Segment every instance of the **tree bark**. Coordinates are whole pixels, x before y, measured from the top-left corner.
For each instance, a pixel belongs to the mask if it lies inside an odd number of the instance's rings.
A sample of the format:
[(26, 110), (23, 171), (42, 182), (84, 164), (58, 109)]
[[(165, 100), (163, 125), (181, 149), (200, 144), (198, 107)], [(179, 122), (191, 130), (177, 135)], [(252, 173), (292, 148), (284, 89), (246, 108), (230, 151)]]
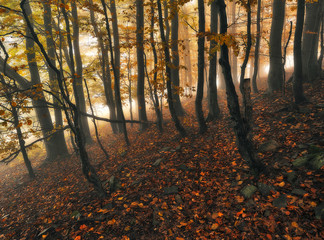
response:
[(257, 4), (257, 29), (255, 46), (254, 63), (254, 68), (252, 80), (252, 85), (253, 91), (254, 93), (258, 93), (257, 80), (258, 73), (259, 67), (259, 58), (260, 42), (262, 33), (261, 32), (261, 10), (262, 0), (258, 0)]
[(318, 49), (318, 40), (319, 28), (321, 20), (321, 15), (323, 8), (323, 1), (318, 1), (316, 2), (312, 2), (306, 3), (306, 16), (304, 26), (304, 30), (302, 40), (302, 46), (303, 76), (303, 80), (309, 82), (307, 81), (312, 81), (318, 77), (318, 68), (322, 67), (318, 65), (317, 59)]
[[(83, 84), (82, 77), (83, 79), (83, 71), (82, 60), (80, 51), (79, 34), (79, 22), (77, 8), (76, 1), (71, 1), (72, 17), (73, 39), (73, 48), (75, 60), (76, 73), (75, 77), (76, 85), (75, 91), (76, 89), (76, 95), (78, 95), (79, 106), (79, 110), (83, 112), (87, 112), (86, 107), (85, 97), (84, 93)], [(85, 143), (92, 143), (92, 139), (91, 137), (88, 119), (86, 116), (81, 116), (80, 119), (81, 123), (80, 125), (83, 133), (85, 137)]]
[[(35, 109), (36, 114), (40, 124), (42, 133), (45, 138), (54, 128), (48, 107), (45, 101), (45, 97), (43, 91), (38, 93), (38, 99), (32, 99), (32, 103)], [(33, 85), (37, 84), (41, 84), (38, 66), (37, 65), (35, 50), (34, 41), (30, 33), (30, 29), (26, 26), (26, 49), (28, 49), (27, 55), (27, 59), (31, 78), (31, 84)], [(57, 158), (61, 154), (58, 150), (57, 140), (55, 135), (55, 137), (44, 140), (46, 150), (47, 154), (47, 160), (51, 161)], [(32, 12), (28, 1), (25, 5), (26, 12), (32, 21)]]
[(179, 62), (178, 40), (179, 23), (178, 10), (178, 1), (176, 0), (171, 0), (170, 2), (171, 14), (172, 17), (171, 22), (171, 39), (172, 61), (172, 68), (171, 72), (172, 76), (171, 78), (172, 80), (173, 96), (175, 109), (177, 113), (178, 116), (182, 116), (186, 113), (185, 112), (181, 104), (180, 97), (180, 88), (179, 67), (180, 69)]
[[(223, 73), (225, 80), (226, 86), (227, 102), (231, 117), (234, 123), (234, 131), (236, 136), (238, 148), (240, 153), (242, 157), (256, 174), (260, 173), (264, 167), (262, 163), (258, 159), (255, 155), (253, 144), (248, 136), (249, 133), (246, 127), (245, 121), (242, 117), (240, 112), (240, 108), (235, 88), (231, 74), (231, 68), (229, 64), (228, 52), (228, 48), (225, 43), (221, 47), (221, 57), (219, 61), (222, 67)], [(220, 17), (220, 34), (226, 34), (227, 30), (227, 25), (226, 6), (223, 0), (218, 0), (219, 9)]]
[[(109, 111), (110, 119), (114, 120), (118, 119), (116, 117), (116, 110), (113, 93), (112, 90), (111, 80), (111, 76), (109, 66), (108, 48), (104, 43), (101, 32), (99, 32), (93, 9), (93, 1), (89, 0), (90, 8), (89, 7), (90, 13), (90, 17), (91, 23), (93, 27), (95, 35), (98, 41), (98, 47), (101, 54), (99, 57), (101, 67), (102, 71), (102, 75), (101, 78), (103, 83), (105, 96), (107, 105), (108, 105)], [(117, 124), (112, 122), (110, 122), (113, 133), (117, 133), (118, 131)]]
[[(147, 121), (146, 108), (144, 88), (145, 88), (145, 84), (144, 77), (145, 79), (144, 68), (144, 47), (143, 43), (144, 33), (144, 11), (143, 0), (136, 0), (136, 31), (137, 53), (137, 63), (138, 71), (137, 90), (138, 112), (139, 116), (139, 120), (142, 121), (146, 122)], [(147, 123), (143, 123), (141, 124), (140, 125), (140, 131), (144, 131), (148, 126), (148, 124)]]
[(205, 36), (204, 38), (205, 30), (205, 20), (204, 1), (202, 0), (198, 0), (198, 12), (199, 20), (198, 41), (198, 71), (197, 92), (195, 101), (195, 105), (196, 115), (198, 121), (200, 134), (204, 134), (207, 130), (207, 126), (205, 121), (204, 114), (202, 108), (203, 91), (204, 85), (204, 60), (205, 62), (204, 55), (204, 50)]
[(281, 43), (284, 20), (285, 12), (285, 0), (273, 0), (273, 11), (271, 28), (270, 39), (270, 67), (268, 77), (268, 90), (271, 94), (275, 91), (281, 90), (283, 86), (283, 73), (282, 54), (282, 50)]
[[(55, 44), (53, 39), (52, 28), (52, 14), (51, 3), (43, 0), (43, 5), (44, 11), (43, 15), (44, 23), (46, 38), (47, 52), (54, 66), (56, 65), (56, 59)], [(68, 151), (63, 131), (57, 131), (53, 137), (56, 139), (57, 148), (58, 152), (62, 155), (67, 155)], [(50, 86), (52, 91), (55, 96), (58, 91), (58, 89), (55, 72), (51, 68), (47, 66), (49, 75)], [(63, 122), (62, 113), (61, 109), (54, 107), (55, 123), (55, 128), (59, 128), (63, 127)], [(53, 105), (59, 105), (58, 100), (53, 96)], [(60, 98), (59, 94), (57, 97)]]
[(159, 22), (160, 34), (164, 52), (165, 60), (166, 73), (167, 83), (167, 92), (169, 108), (170, 113), (173, 121), (174, 121), (176, 129), (177, 129), (181, 136), (186, 136), (186, 132), (179, 120), (173, 105), (172, 90), (171, 81), (170, 76), (171, 78), (170, 60), (169, 45), (167, 41), (166, 40), (164, 30), (162, 13), (161, 0), (157, 0), (158, 10)]
[(293, 91), (296, 105), (297, 104), (299, 104), (305, 101), (306, 99), (304, 95), (303, 88), (303, 70), (302, 59), (301, 44), (303, 29), (304, 20), (305, 4), (305, 0), (298, 0), (297, 7), (297, 16), (295, 33), (294, 44), (294, 72)]
[[(208, 103), (209, 111), (207, 119), (207, 121), (213, 121), (219, 117), (220, 115), (220, 111), (218, 103), (217, 86), (217, 53), (216, 48), (217, 44), (216, 42), (213, 38), (210, 42), (209, 58), (210, 60), (209, 68), (208, 91)], [(218, 30), (218, 6), (216, 1), (213, 1), (210, 6), (211, 10), (211, 15), (210, 26), (211, 34), (217, 34)]]

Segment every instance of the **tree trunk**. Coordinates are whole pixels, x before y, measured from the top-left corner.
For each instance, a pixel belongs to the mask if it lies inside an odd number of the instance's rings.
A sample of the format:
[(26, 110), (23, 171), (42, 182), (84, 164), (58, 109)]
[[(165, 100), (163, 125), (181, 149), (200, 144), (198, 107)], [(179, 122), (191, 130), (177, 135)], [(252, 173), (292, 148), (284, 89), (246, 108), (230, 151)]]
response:
[[(208, 105), (209, 111), (207, 119), (207, 121), (213, 121), (220, 116), (220, 111), (218, 103), (217, 86), (217, 53), (216, 48), (217, 44), (216, 42), (213, 38), (210, 42), (209, 56), (210, 62), (209, 70), (208, 89)], [(211, 12), (210, 29), (212, 34), (217, 34), (218, 30), (218, 6), (216, 1), (211, 2)]]
[(166, 73), (167, 85), (167, 92), (169, 108), (170, 113), (173, 121), (174, 121), (175, 125), (176, 128), (181, 135), (182, 136), (186, 136), (186, 132), (179, 120), (173, 105), (172, 90), (171, 81), (170, 76), (171, 78), (170, 60), (169, 45), (167, 41), (166, 40), (164, 30), (162, 13), (161, 0), (157, 0), (158, 9), (159, 21), (160, 34), (164, 52), (165, 60)]
[(305, 4), (305, 0), (298, 0), (297, 11), (297, 17), (295, 33), (294, 44), (294, 76), (293, 89), (295, 101), (296, 105), (297, 104), (304, 102), (306, 99), (303, 92), (303, 69), (302, 60), (301, 43), (303, 28), (304, 20)]
[(178, 116), (183, 116), (185, 113), (180, 100), (180, 94), (179, 90), (180, 90), (179, 68), (179, 61), (178, 40), (179, 22), (178, 17), (178, 1), (176, 0), (171, 0), (170, 2), (171, 14), (172, 17), (171, 22), (171, 40), (172, 60), (172, 64), (173, 66), (171, 71), (172, 77), (171, 76), (172, 81), (173, 95), (175, 109), (177, 113)]
[(317, 58), (318, 46), (317, 48), (319, 28), (321, 20), (321, 14), (323, 6), (323, 1), (314, 2), (316, 1), (312, 2), (306, 3), (306, 16), (304, 26), (304, 30), (302, 40), (302, 44), (303, 78), (304, 81), (312, 81), (318, 77), (318, 70), (319, 66), (318, 65)]
[[(232, 71), (233, 81), (235, 85), (239, 84), (238, 80), (238, 76), (237, 57), (232, 49), (231, 59), (232, 67)], [(232, 20), (231, 18), (232, 24), (233, 24), (231, 28), (231, 32), (232, 34), (236, 34), (236, 2), (234, 1), (231, 3), (232, 7)]]
[[(113, 39), (114, 45), (114, 63), (116, 74), (114, 89), (115, 91), (115, 103), (122, 106), (121, 99), (116, 97), (120, 94), (120, 88), (117, 88), (117, 86), (120, 86), (120, 50), (119, 35), (118, 24), (117, 13), (116, 9), (115, 0), (110, 0), (110, 10), (112, 18)], [(117, 109), (117, 119), (120, 120), (122, 119), (122, 109), (118, 108)], [(123, 132), (123, 128), (122, 123), (118, 123), (119, 132)], [(116, 94), (118, 90), (119, 94)]]
[(205, 30), (205, 20), (204, 1), (202, 0), (198, 0), (198, 12), (199, 20), (198, 41), (198, 74), (197, 91), (195, 103), (196, 116), (198, 121), (201, 135), (207, 131), (207, 126), (205, 121), (203, 112), (202, 107), (203, 92), (204, 82), (204, 50), (205, 36), (204, 38)]
[(282, 50), (281, 43), (284, 20), (285, 14), (285, 0), (273, 0), (273, 11), (271, 28), (270, 39), (270, 67), (268, 77), (268, 90), (271, 94), (275, 91), (281, 90), (283, 86), (283, 73), (282, 54)]
[[(137, 63), (138, 71), (137, 92), (138, 108), (139, 120), (144, 122), (147, 121), (146, 109), (144, 87), (145, 89), (145, 84), (144, 77), (145, 79), (144, 70), (144, 47), (143, 43), (144, 33), (144, 11), (143, 0), (136, 0), (136, 31), (137, 53)], [(141, 123), (140, 126), (140, 131), (144, 131), (148, 126), (148, 124), (146, 123)]]
[[(240, 112), (240, 108), (235, 88), (231, 74), (231, 68), (229, 64), (228, 53), (228, 49), (225, 43), (221, 47), (221, 57), (219, 61), (222, 67), (226, 85), (227, 102), (230, 114), (234, 122), (234, 131), (236, 136), (238, 148), (240, 153), (242, 157), (247, 163), (253, 171), (257, 174), (262, 171), (264, 167), (262, 163), (258, 160), (255, 154), (252, 142), (248, 136), (249, 133), (243, 118), (242, 117)], [(220, 34), (226, 34), (227, 30), (227, 25), (226, 6), (223, 0), (219, 0), (218, 3), (219, 7), (220, 19)]]
[[(34, 108), (41, 127), (42, 134), (45, 137), (52, 132), (54, 128), (48, 107), (44, 100), (45, 98), (43, 91), (38, 93), (38, 99), (32, 99), (32, 103)], [(32, 85), (41, 84), (39, 72), (37, 64), (35, 50), (34, 41), (31, 36), (30, 29), (26, 26), (26, 49), (28, 49), (27, 56), (28, 63), (31, 79)], [(46, 139), (44, 141), (47, 154), (47, 160), (51, 161), (57, 158), (60, 154), (57, 148), (57, 138), (53, 137), (52, 138)], [(26, 1), (25, 8), (28, 15), (32, 19), (32, 12), (28, 1), (27, 3)]]
[(259, 58), (260, 42), (262, 33), (261, 32), (261, 10), (262, 0), (258, 0), (257, 13), (257, 29), (255, 46), (254, 63), (254, 68), (252, 80), (252, 85), (253, 91), (254, 93), (258, 93), (257, 83), (257, 79), (259, 67)]
[[(83, 69), (79, 43), (79, 22), (76, 2), (75, 1), (71, 1), (72, 16), (73, 38), (73, 48), (75, 60), (76, 73), (75, 78), (76, 83), (76, 87), (75, 89), (78, 96), (79, 106), (79, 110), (83, 112), (87, 112), (84, 91), (82, 78), (83, 80)], [(85, 137), (85, 143), (92, 143), (92, 140), (89, 126), (88, 119), (85, 115), (80, 117), (81, 122), (80, 126)]]
[[(55, 44), (53, 40), (52, 29), (52, 16), (51, 3), (43, 1), (44, 14), (43, 15), (45, 31), (46, 36), (47, 52), (54, 66), (56, 65), (55, 60), (56, 59)], [(58, 152), (62, 155), (67, 155), (68, 151), (66, 143), (64, 136), (64, 131), (57, 131), (53, 137), (56, 139), (57, 148)], [(57, 83), (55, 72), (51, 68), (47, 66), (49, 75), (50, 86), (53, 93), (54, 94), (58, 92), (58, 88)], [(63, 127), (63, 122), (62, 113), (61, 109), (54, 107), (55, 123), (55, 128), (59, 129), (59, 128)], [(53, 96), (53, 105), (59, 105), (58, 100)], [(60, 95), (55, 97), (60, 98)]]
[[(107, 105), (108, 105), (109, 111), (110, 119), (115, 120), (116, 120), (116, 112), (115, 102), (114, 102), (112, 89), (111, 82), (111, 76), (109, 67), (108, 48), (104, 43), (101, 32), (99, 32), (93, 9), (93, 1), (89, 0), (90, 5), (91, 5), (89, 9), (90, 11), (90, 17), (91, 23), (93, 27), (96, 38), (97, 36), (98, 42), (98, 47), (100, 50), (101, 54), (99, 57), (101, 67), (102, 71), (102, 75), (101, 78), (103, 83), (105, 96)], [(117, 128), (117, 124), (112, 122), (110, 122), (113, 133), (117, 133), (118, 129)]]

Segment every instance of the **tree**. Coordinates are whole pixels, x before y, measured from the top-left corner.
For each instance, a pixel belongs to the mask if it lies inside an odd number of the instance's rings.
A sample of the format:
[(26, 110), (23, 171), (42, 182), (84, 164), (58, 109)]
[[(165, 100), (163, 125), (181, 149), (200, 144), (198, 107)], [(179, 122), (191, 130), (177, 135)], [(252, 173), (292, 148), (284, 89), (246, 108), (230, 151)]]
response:
[(144, 90), (145, 81), (144, 80), (145, 76), (144, 69), (144, 47), (143, 43), (144, 33), (144, 11), (143, 0), (136, 0), (136, 32), (137, 54), (137, 65), (138, 71), (137, 92), (138, 108), (139, 120), (144, 122), (140, 125), (140, 130), (143, 131), (148, 127), (147, 121), (146, 108)]
[(165, 36), (164, 30), (162, 13), (161, 0), (157, 0), (158, 10), (158, 14), (160, 33), (161, 38), (165, 59), (166, 76), (167, 80), (167, 95), (168, 99), (169, 109), (171, 116), (176, 128), (181, 135), (182, 136), (186, 136), (186, 132), (178, 118), (173, 103), (172, 90), (171, 81), (170, 76), (171, 78), (170, 59), (169, 46)]
[[(257, 174), (264, 170), (264, 166), (255, 155), (254, 148), (250, 137), (248, 137), (249, 133), (249, 128), (245, 125), (247, 124), (243, 118), (240, 112), (240, 108), (237, 95), (231, 74), (231, 68), (229, 63), (228, 52), (228, 48), (225, 42), (221, 46), (221, 57), (219, 62), (222, 67), (224, 77), (226, 86), (227, 103), (232, 119), (234, 123), (234, 131), (236, 136), (238, 148), (240, 153), (242, 157), (247, 163), (253, 171)], [(226, 6), (223, 0), (218, 0), (220, 19), (220, 33), (224, 35), (227, 33), (227, 25)]]
[(179, 61), (178, 39), (179, 26), (178, 7), (178, 1), (176, 0), (171, 0), (170, 2), (171, 14), (171, 39), (172, 61), (172, 68), (171, 72), (172, 76), (172, 80), (173, 96), (175, 109), (177, 113), (178, 116), (183, 116), (185, 112), (181, 104), (180, 97), (180, 89), (179, 68), (180, 68)]
[(283, 86), (283, 75), (282, 52), (281, 42), (283, 27), (285, 12), (285, 0), (273, 0), (273, 11), (271, 27), (270, 40), (270, 67), (268, 77), (268, 90), (271, 94), (274, 90), (275, 91), (281, 90)]
[(298, 0), (297, 7), (297, 17), (295, 33), (294, 44), (294, 76), (293, 89), (295, 101), (296, 105), (303, 102), (307, 100), (306, 99), (303, 92), (303, 68), (302, 59), (301, 44), (303, 28), (304, 20), (305, 0)]
[(220, 110), (218, 105), (217, 86), (216, 75), (217, 77), (217, 43), (215, 39), (216, 35), (218, 31), (218, 8), (217, 1), (213, 1), (210, 6), (211, 10), (210, 28), (212, 36), (212, 38), (210, 41), (209, 59), (210, 59), (209, 69), (208, 90), (208, 105), (209, 111), (207, 119), (207, 121), (212, 121), (216, 119), (220, 114)]
[(253, 91), (254, 93), (258, 93), (257, 81), (257, 77), (259, 68), (259, 52), (260, 48), (261, 32), (261, 10), (262, 0), (258, 0), (257, 3), (257, 29), (255, 46), (254, 63), (254, 68), (252, 80), (252, 85)]
[(317, 61), (318, 49), (319, 34), (320, 24), (322, 20), (321, 16), (322, 16), (324, 4), (323, 1), (312, 1), (306, 3), (306, 15), (302, 40), (302, 50), (303, 72), (303, 77), (304, 81), (312, 81), (318, 77), (320, 72), (321, 66), (319, 66)]
[(198, 0), (198, 11), (199, 21), (198, 42), (198, 72), (197, 91), (195, 103), (196, 116), (199, 124), (200, 131), (201, 135), (207, 131), (207, 127), (204, 116), (202, 108), (203, 89), (204, 87), (204, 48), (205, 36), (204, 38), (205, 32), (205, 20), (204, 1), (202, 0)]

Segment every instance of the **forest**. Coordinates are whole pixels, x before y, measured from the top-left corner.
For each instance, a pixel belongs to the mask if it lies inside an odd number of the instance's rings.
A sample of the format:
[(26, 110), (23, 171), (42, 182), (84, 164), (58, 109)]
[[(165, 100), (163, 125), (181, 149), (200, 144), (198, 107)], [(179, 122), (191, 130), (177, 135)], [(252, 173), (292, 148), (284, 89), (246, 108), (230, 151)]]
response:
[(324, 78), (323, 64), (324, 46), (324, 0), (46, 0), (0, 0), (0, 239), (120, 239), (124, 240), (151, 239), (284, 239), (288, 240), (311, 239), (324, 239), (324, 100), (323, 96)]

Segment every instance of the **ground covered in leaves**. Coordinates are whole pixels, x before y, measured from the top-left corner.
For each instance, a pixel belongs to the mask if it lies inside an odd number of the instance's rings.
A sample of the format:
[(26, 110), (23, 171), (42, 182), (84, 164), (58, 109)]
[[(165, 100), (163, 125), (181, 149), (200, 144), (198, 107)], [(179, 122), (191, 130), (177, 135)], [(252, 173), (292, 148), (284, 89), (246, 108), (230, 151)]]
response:
[(178, 135), (171, 121), (167, 117), (162, 135), (154, 125), (141, 135), (137, 131), (137, 126), (129, 127), (131, 146), (126, 147), (121, 136), (106, 135), (105, 128), (101, 130), (103, 143), (110, 155), (108, 161), (96, 143), (88, 147), (90, 157), (110, 195), (104, 199), (100, 199), (83, 177), (78, 159), (75, 154), (66, 159), (40, 166), (36, 170), (37, 178), (32, 181), (28, 179), (23, 165), (1, 172), (0, 201), (0, 239), (194, 239), (324, 239), (324, 231), (321, 218), (324, 198), (323, 166), (317, 170), (313, 160), (317, 158), (317, 165), (323, 161), (323, 125), (324, 113), (323, 80), (312, 86), (307, 84), (306, 95), (311, 102), (299, 107), (292, 105), (289, 91), (286, 97), (279, 95), (269, 96), (263, 93), (253, 95), (254, 109), (254, 142), (259, 151), (258, 155), (268, 168), (267, 175), (261, 175), (258, 180), (249, 174), (249, 170), (238, 153), (225, 101), (221, 99), (222, 118), (209, 124), (209, 130), (204, 136), (199, 135), (195, 118), (193, 101), (187, 101), (185, 107), (187, 114), (182, 120), (188, 132), (188, 137), (182, 138)]

